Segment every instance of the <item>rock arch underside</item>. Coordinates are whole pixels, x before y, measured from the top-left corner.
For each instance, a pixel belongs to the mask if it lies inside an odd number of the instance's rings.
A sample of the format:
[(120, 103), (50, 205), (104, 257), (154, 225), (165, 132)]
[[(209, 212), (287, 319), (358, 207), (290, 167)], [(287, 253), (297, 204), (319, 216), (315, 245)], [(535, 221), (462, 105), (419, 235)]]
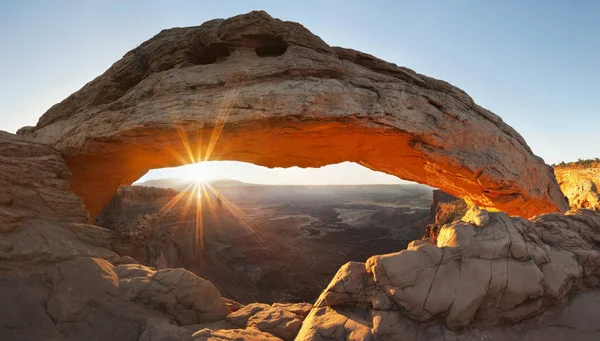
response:
[(19, 131), (53, 145), (62, 152), (73, 175), (71, 190), (83, 198), (93, 219), (106, 205), (120, 184), (130, 184), (150, 169), (178, 165), (204, 159), (244, 161), (266, 166), (290, 166), (313, 167), (346, 161), (353, 161), (373, 169), (439, 188), (472, 204), (501, 210), (513, 215), (530, 217), (540, 213), (565, 211), (568, 206), (550, 168), (534, 154), (520, 135), (493, 113), (479, 106), (463, 91), (446, 82), (428, 77), (357, 51), (330, 46), (299, 24), (274, 19), (264, 12), (253, 12), (223, 20), (211, 20), (200, 26), (165, 30), (128, 53), (100, 76), (44, 114), (37, 125)]
[[(1, 340), (183, 340), (350, 341), (481, 340), (600, 340), (600, 213), (575, 206), (570, 210), (550, 167), (533, 154), (522, 138), (498, 117), (475, 104), (462, 90), (356, 51), (329, 46), (298, 24), (280, 21), (261, 11), (226, 19), (212, 20), (198, 27), (167, 29), (124, 56), (102, 75), (47, 112), (35, 127), (25, 127), (16, 135), (0, 132), (0, 336)], [(406, 250), (370, 257), (365, 263), (351, 262), (343, 265), (315, 303), (241, 305), (224, 297), (212, 283), (185, 269), (154, 269), (116, 251), (122, 236), (90, 222), (119, 185), (133, 182), (149, 169), (205, 159), (245, 160), (268, 166), (316, 166), (343, 161), (355, 161), (368, 167), (444, 189), (475, 204), (504, 211), (495, 213), (472, 205), (463, 217), (435, 228), (438, 234), (410, 243)], [(565, 191), (583, 175), (561, 173)], [(588, 191), (596, 193), (594, 184), (585, 184), (582, 207), (591, 208)]]

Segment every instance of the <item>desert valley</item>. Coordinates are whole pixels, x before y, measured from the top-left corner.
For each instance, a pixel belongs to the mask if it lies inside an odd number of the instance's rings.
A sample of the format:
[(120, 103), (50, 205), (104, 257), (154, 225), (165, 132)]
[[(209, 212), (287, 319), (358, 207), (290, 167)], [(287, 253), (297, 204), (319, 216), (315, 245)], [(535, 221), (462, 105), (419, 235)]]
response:
[[(184, 199), (166, 211), (160, 211), (180, 193), (170, 189), (140, 186), (120, 187), (113, 199), (95, 221), (99, 225), (116, 231), (132, 242), (125, 241), (118, 248), (118, 253), (131, 256), (143, 264), (159, 268), (185, 268), (211, 281), (223, 295), (242, 303), (313, 302), (342, 265), (349, 261), (364, 261), (373, 254), (393, 252), (406, 247), (410, 241), (421, 238), (425, 233), (432, 195), (429, 187), (413, 185), (311, 186), (263, 186), (228, 181), (211, 184), (227, 203), (219, 203), (219, 198), (214, 195), (205, 195), (199, 199), (194, 192), (190, 203)], [(198, 258), (193, 252), (196, 246), (196, 206), (202, 205), (203, 254)], [(165, 181), (158, 180), (150, 183), (156, 186), (165, 186)], [(177, 186), (171, 181), (170, 186), (184, 190), (187, 185)]]
[[(548, 165), (516, 130), (457, 87), (356, 50), (331, 46), (299, 23), (277, 19), (262, 10), (223, 19), (213, 19), (198, 26), (167, 28), (124, 55), (102, 74), (44, 113), (36, 125), (23, 127), (14, 134), (0, 131), (0, 340), (274, 341), (591, 340), (600, 340), (600, 159)], [(165, 178), (139, 181), (149, 170), (191, 164), (209, 160), (233, 160), (269, 167), (319, 167), (349, 161), (414, 183), (400, 184), (315, 185), (265, 185), (220, 178), (198, 181)]]

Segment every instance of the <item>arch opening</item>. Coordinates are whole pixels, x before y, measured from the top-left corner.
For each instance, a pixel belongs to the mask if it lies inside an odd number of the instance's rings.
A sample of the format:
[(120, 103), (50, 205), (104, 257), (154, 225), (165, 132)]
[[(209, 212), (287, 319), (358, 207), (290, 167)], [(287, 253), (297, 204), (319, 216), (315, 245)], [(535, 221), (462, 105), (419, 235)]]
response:
[[(473, 166), (468, 163), (457, 164), (454, 152), (447, 153), (443, 145), (388, 126), (373, 123), (370, 119), (353, 117), (332, 120), (321, 118), (313, 120), (288, 117), (264, 121), (259, 118), (237, 122), (234, 114), (241, 98), (227, 98), (223, 100), (236, 109), (231, 108), (220, 110), (214, 119), (215, 125), (190, 122), (179, 122), (177, 116), (169, 117), (166, 122), (150, 128), (142, 126), (132, 127), (125, 133), (112, 140), (91, 140), (86, 143), (87, 153), (66, 156), (67, 163), (73, 173), (71, 190), (83, 198), (93, 220), (109, 201), (119, 185), (133, 183), (150, 169), (176, 166), (203, 161), (233, 160), (252, 163), (267, 167), (317, 167), (343, 162), (353, 162), (371, 169), (441, 189), (472, 204), (504, 210), (509, 213), (528, 217), (542, 211), (556, 210), (546, 199), (543, 192), (532, 193), (539, 197), (528, 196), (519, 180), (501, 181), (494, 177), (497, 170), (496, 165), (489, 170)], [(516, 160), (512, 160), (503, 166), (523, 167)], [(543, 186), (533, 187), (533, 191), (539, 191)], [(533, 179), (543, 183), (548, 179)], [(285, 99), (272, 99), (279, 103)]]

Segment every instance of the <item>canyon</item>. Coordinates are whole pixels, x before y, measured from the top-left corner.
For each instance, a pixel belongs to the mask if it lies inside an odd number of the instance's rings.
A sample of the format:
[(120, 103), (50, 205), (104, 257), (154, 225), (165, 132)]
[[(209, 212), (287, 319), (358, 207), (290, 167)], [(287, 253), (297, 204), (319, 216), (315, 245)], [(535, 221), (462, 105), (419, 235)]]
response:
[[(408, 243), (423, 236), (429, 213), (428, 206), (431, 200), (431, 189), (424, 186), (408, 185), (320, 186), (267, 186), (239, 183), (222, 185), (215, 183), (210, 185), (220, 196), (204, 194), (199, 197), (193, 192), (186, 192), (176, 204), (172, 201), (183, 193), (169, 189), (139, 186), (121, 186), (111, 201), (96, 220), (96, 224), (111, 229), (124, 239), (112, 246), (120, 254), (130, 256), (142, 264), (156, 268), (185, 268), (208, 280), (216, 286), (223, 295), (245, 304), (253, 302), (273, 303), (278, 302), (314, 302), (339, 268), (349, 260), (365, 262), (370, 255), (393, 252), (407, 247)], [(196, 217), (198, 207), (201, 213), (202, 228), (201, 255), (194, 252), (199, 246), (195, 237), (197, 232)]]
[[(15, 134), (0, 132), (0, 334), (3, 340), (596, 340), (600, 337), (600, 214), (593, 193), (597, 194), (596, 170), (586, 167), (570, 170), (546, 165), (502, 118), (479, 106), (460, 88), (354, 50), (332, 47), (297, 23), (275, 19), (260, 10), (226, 19), (213, 20), (196, 27), (166, 29), (124, 56), (105, 72), (44, 114), (35, 127), (24, 127)], [(247, 267), (247, 257), (235, 258), (235, 245), (245, 242), (246, 252), (254, 251), (253, 242), (231, 218), (223, 215), (223, 229), (243, 238), (225, 241), (208, 214), (207, 237), (195, 235), (191, 243), (221, 242), (224, 252), (211, 255), (191, 244), (189, 234), (200, 229), (162, 229), (172, 219), (194, 220), (183, 207), (169, 205), (182, 191), (127, 187), (148, 170), (206, 160), (239, 160), (267, 166), (320, 166), (346, 160), (440, 189), (465, 201), (434, 193), (434, 205), (420, 201), (424, 217), (429, 215), (429, 233), (423, 239), (425, 225), (411, 225), (421, 221), (392, 211), (397, 226), (390, 227), (405, 232), (373, 256), (374, 247), (360, 243), (369, 229), (366, 226), (357, 229), (350, 211), (340, 211), (340, 206), (321, 211), (317, 225), (298, 226), (292, 236), (282, 234), (308, 218), (279, 219), (281, 263), (267, 257), (274, 265), (291, 267), (295, 251), (310, 247), (307, 242), (322, 242), (312, 256), (347, 247), (357, 257), (342, 265), (313, 302), (276, 302), (314, 298), (315, 284), (324, 278), (313, 278), (299, 287), (310, 287), (311, 294), (275, 295), (261, 292), (261, 283), (249, 281), (256, 291), (247, 293), (235, 281), (248, 280), (217, 260)], [(188, 269), (185, 253), (176, 249), (200, 250), (207, 262), (199, 269)], [(173, 216), (156, 216), (160, 206), (174, 207)], [(216, 207), (229, 204), (227, 199), (208, 195)], [(346, 234), (338, 245), (326, 239), (337, 232)], [(295, 207), (279, 217), (307, 214)], [(391, 238), (376, 227), (372, 237)], [(139, 198), (151, 198), (151, 205), (137, 205)], [(311, 263), (328, 267), (323, 273), (334, 273), (331, 264)], [(269, 230), (259, 230), (261, 238), (268, 238)]]

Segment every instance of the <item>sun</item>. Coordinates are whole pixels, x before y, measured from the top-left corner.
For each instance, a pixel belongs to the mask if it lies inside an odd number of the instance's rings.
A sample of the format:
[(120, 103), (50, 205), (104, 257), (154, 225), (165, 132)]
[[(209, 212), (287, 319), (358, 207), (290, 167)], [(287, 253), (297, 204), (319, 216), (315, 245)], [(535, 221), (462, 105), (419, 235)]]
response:
[(216, 178), (216, 175), (208, 163), (204, 162), (200, 162), (188, 166), (189, 169), (186, 170), (186, 177), (190, 179), (194, 182), (198, 184), (204, 184), (209, 183)]
[(200, 172), (197, 173), (196, 172), (192, 178), (194, 182), (199, 183), (208, 183), (212, 181), (210, 180), (214, 180), (214, 177), (210, 174)]

